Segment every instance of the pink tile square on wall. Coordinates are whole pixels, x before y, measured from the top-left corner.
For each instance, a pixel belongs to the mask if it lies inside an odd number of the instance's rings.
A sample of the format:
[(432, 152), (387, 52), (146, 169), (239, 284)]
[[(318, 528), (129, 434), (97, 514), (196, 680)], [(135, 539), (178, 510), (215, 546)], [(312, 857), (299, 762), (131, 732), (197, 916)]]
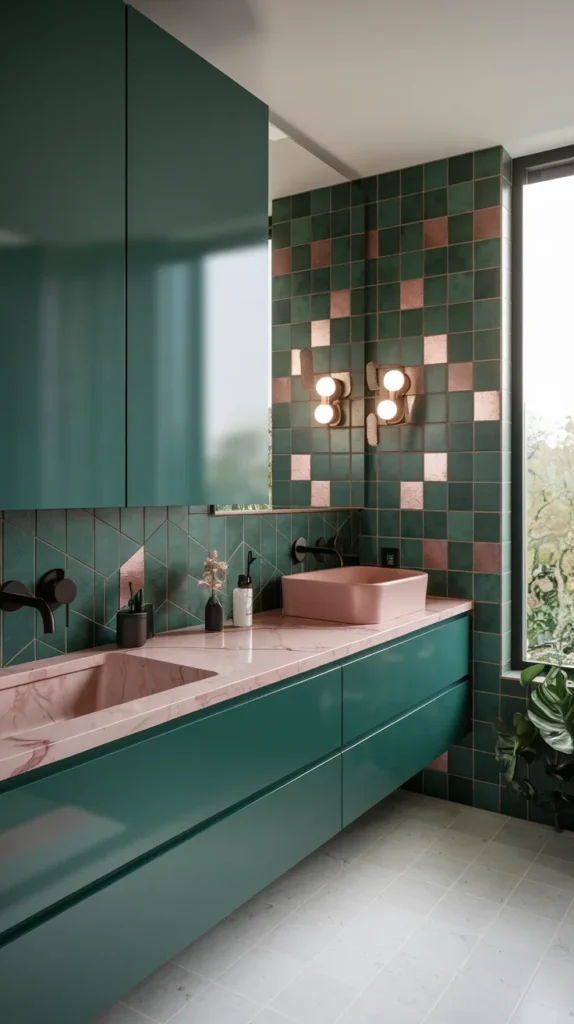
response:
[(424, 372), (422, 366), (409, 367), (405, 367), (405, 371), (410, 381), (409, 396), (412, 397), (416, 395), (420, 395), (424, 393)]
[(322, 267), (330, 265), (331, 259), (331, 241), (328, 239), (323, 240), (313, 241), (311, 244), (311, 266), (314, 268)]
[(286, 248), (274, 250), (272, 254), (272, 275), (275, 276), (291, 273), (292, 269), (292, 251), (290, 247)]
[(331, 292), (330, 305), (330, 314), (331, 318), (338, 318), (350, 316), (350, 306), (351, 300), (350, 293), (350, 289), (344, 289)]
[(319, 320), (311, 322), (311, 347), (317, 347), (326, 346), (330, 345), (330, 320)]
[(497, 206), (474, 211), (474, 240), (480, 240), (500, 237), (501, 233), (501, 208)]
[(129, 585), (131, 581), (134, 593), (144, 587), (144, 547), (142, 546), (135, 552), (127, 562), (120, 566), (120, 608), (127, 604), (130, 594)]
[(459, 363), (450, 363), (448, 366), (448, 388), (449, 392), (467, 391), (473, 391), (473, 362), (461, 362)]
[(330, 505), (330, 481), (311, 481), (311, 505), (314, 507), (326, 507)]
[(311, 479), (311, 458), (310, 454), (291, 454), (291, 480), (304, 480), (306, 481)]
[(423, 340), (424, 342), (424, 363), (428, 365), (431, 364), (447, 363), (447, 334), (440, 334), (442, 335), (425, 336)]
[(439, 453), (431, 452), (429, 453), (424, 453), (424, 481), (447, 481), (447, 453)]
[(493, 421), (500, 420), (500, 393), (497, 391), (479, 391), (474, 393), (474, 421)]
[(278, 377), (272, 379), (272, 403), (289, 403), (291, 400), (291, 377)]
[(447, 540), (425, 539), (423, 542), (423, 564), (424, 568), (442, 570), (446, 570), (448, 561), (447, 550)]
[(378, 258), (379, 253), (378, 230), (370, 230), (366, 232), (366, 255), (367, 259), (374, 259)]
[(444, 216), (423, 221), (423, 240), (424, 248), (442, 247), (448, 245), (448, 218)]
[(427, 770), (431, 770), (440, 772), (444, 773), (448, 772), (448, 751), (442, 754), (427, 766)]
[(291, 352), (291, 376), (301, 376), (301, 366), (300, 349), (293, 349)]
[(499, 574), (501, 570), (501, 559), (500, 544), (489, 542), (474, 542), (474, 572)]
[(400, 309), (405, 310), (419, 308), (423, 307), (423, 278), (418, 279), (413, 279), (405, 280), (400, 282)]
[(423, 482), (402, 481), (400, 485), (400, 505), (401, 509), (423, 509)]

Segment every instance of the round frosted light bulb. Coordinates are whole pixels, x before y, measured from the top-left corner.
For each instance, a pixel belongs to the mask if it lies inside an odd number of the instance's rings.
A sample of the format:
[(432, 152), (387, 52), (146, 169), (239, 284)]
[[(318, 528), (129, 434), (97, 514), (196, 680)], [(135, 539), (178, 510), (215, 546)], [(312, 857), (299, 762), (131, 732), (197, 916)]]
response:
[(322, 404), (317, 406), (314, 412), (314, 418), (319, 424), (326, 425), (332, 421), (334, 414), (333, 407), (327, 404)]
[(404, 385), (405, 381), (405, 374), (400, 370), (394, 369), (386, 372), (383, 378), (383, 384), (386, 389), (391, 392), (399, 392)]
[(334, 395), (337, 387), (334, 379), (329, 376), (323, 376), (316, 383), (316, 391), (319, 396), (328, 398)]
[(387, 399), (380, 402), (377, 407), (377, 413), (380, 419), (387, 421), (393, 419), (397, 414), (398, 408), (395, 401)]

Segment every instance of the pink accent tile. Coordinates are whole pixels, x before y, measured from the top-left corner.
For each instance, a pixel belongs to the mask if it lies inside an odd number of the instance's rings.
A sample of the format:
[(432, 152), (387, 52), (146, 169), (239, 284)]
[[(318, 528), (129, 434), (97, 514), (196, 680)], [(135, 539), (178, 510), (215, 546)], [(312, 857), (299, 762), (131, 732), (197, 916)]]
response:
[(474, 393), (474, 421), (491, 421), (500, 420), (500, 393), (497, 391), (479, 391)]
[(272, 403), (289, 403), (291, 400), (291, 377), (279, 377), (272, 380)]
[(325, 507), (330, 505), (330, 481), (311, 481), (311, 506), (316, 507), (320, 506)]
[(400, 485), (400, 507), (403, 509), (423, 509), (423, 482), (402, 481)]
[(273, 250), (272, 255), (272, 272), (273, 276), (281, 275), (291, 273), (292, 269), (292, 252), (290, 247), (286, 248)]
[(424, 247), (428, 248), (446, 246), (448, 243), (448, 218), (444, 216), (423, 221), (423, 229)]
[(301, 376), (301, 362), (300, 349), (293, 349), (291, 352), (291, 376)]
[(131, 558), (120, 567), (120, 607), (126, 606), (129, 598), (129, 583), (132, 583), (133, 592), (135, 593), (144, 587), (144, 548), (142, 545), (131, 557)]
[(311, 480), (311, 458), (310, 454), (293, 454), (291, 457), (291, 480)]
[(405, 367), (405, 371), (410, 381), (410, 386), (407, 394), (412, 397), (416, 395), (424, 394), (424, 374), (422, 366), (416, 366), (414, 367)]
[(501, 211), (499, 206), (474, 211), (474, 239), (477, 240), (501, 237)]
[(474, 542), (474, 571), (482, 573), (500, 573), (501, 569), (501, 559), (500, 544), (487, 542)]
[(423, 278), (419, 279), (411, 279), (400, 282), (400, 305), (401, 309), (410, 309), (421, 308), (423, 305)]
[(378, 235), (378, 231), (374, 230), (370, 230), (366, 232), (366, 255), (368, 259), (377, 259), (379, 254)]
[(424, 568), (432, 569), (447, 570), (447, 540), (425, 539), (423, 542), (423, 562)]
[(345, 289), (331, 292), (330, 307), (330, 314), (331, 318), (338, 318), (350, 316), (350, 289)]
[(424, 337), (424, 363), (427, 364), (447, 363), (447, 334)]
[(448, 392), (469, 391), (473, 390), (473, 362), (462, 362), (460, 363), (450, 363), (448, 366)]
[(431, 770), (446, 773), (448, 772), (448, 751), (442, 754), (427, 766), (427, 770)]
[(431, 452), (429, 453), (424, 453), (424, 480), (429, 481), (447, 481), (447, 453), (439, 453)]
[(331, 243), (330, 239), (311, 242), (311, 266), (314, 268), (322, 267), (330, 265), (331, 259)]
[(319, 320), (311, 322), (311, 346), (314, 347), (326, 346), (330, 345), (330, 320)]

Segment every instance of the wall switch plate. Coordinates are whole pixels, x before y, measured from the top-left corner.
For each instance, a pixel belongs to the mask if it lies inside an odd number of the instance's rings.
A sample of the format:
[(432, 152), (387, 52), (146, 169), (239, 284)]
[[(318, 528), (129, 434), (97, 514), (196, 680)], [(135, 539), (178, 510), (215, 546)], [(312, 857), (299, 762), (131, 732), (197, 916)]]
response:
[(381, 547), (381, 565), (386, 568), (400, 568), (400, 548)]

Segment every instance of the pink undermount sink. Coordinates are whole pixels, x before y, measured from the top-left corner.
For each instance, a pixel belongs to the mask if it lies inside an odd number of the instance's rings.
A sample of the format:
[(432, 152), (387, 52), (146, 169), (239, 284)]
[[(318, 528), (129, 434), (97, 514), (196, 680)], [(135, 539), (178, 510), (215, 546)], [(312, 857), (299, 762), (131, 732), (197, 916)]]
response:
[(378, 624), (413, 613), (421, 611), (425, 609), (428, 576), (425, 572), (403, 569), (390, 569), (371, 566), (349, 566), (282, 576), (283, 613), (291, 616), (333, 621), (357, 625)]

